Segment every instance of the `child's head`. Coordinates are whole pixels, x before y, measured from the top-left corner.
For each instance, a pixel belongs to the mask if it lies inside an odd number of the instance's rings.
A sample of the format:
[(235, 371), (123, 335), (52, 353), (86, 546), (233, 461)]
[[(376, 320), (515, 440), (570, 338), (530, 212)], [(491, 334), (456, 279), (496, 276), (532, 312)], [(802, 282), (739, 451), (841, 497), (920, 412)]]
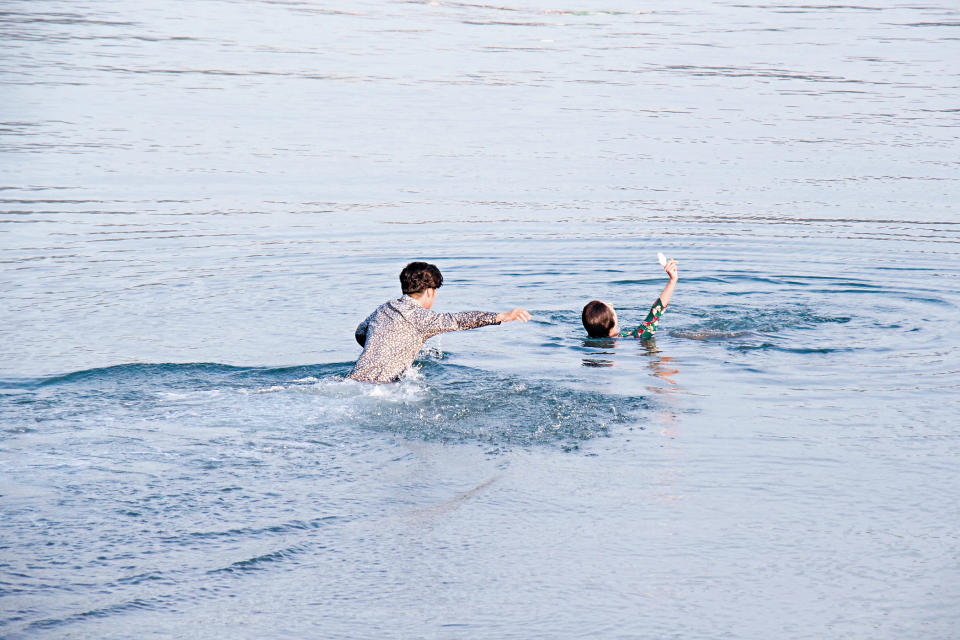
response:
[(422, 293), (428, 289), (438, 289), (443, 284), (443, 277), (439, 270), (435, 265), (424, 262), (411, 262), (402, 270), (399, 276), (402, 292), (407, 295), (416, 296)]
[(617, 316), (615, 310), (609, 305), (603, 302), (597, 300), (593, 300), (585, 305), (582, 312), (582, 322), (589, 336), (596, 338), (603, 338), (615, 336), (617, 332)]

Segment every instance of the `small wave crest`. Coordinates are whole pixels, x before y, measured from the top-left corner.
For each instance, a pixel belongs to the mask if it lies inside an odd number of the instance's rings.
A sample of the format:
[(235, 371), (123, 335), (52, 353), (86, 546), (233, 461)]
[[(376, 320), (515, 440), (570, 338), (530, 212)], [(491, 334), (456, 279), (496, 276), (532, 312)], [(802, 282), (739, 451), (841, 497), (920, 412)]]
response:
[(428, 358), (408, 370), (397, 383), (373, 385), (345, 379), (350, 362), (286, 368), (246, 368), (215, 364), (133, 364), (90, 370), (48, 378), (19, 382), (21, 397), (34, 398), (25, 404), (37, 422), (58, 422), (82, 412), (91, 425), (98, 420), (166, 423), (204, 427), (241, 426), (245, 429), (323, 433), (326, 438), (355, 438), (358, 430), (431, 441), (452, 442), (477, 441), (497, 447), (554, 444), (575, 449), (581, 441), (608, 435), (614, 425), (635, 420), (646, 406), (642, 397), (609, 394), (575, 388), (565, 383), (539, 379), (524, 379), (498, 372), (460, 366)]
[(693, 320), (668, 329), (667, 333), (674, 337), (695, 341), (724, 343), (734, 350), (776, 348), (783, 351), (797, 353), (819, 353), (836, 350), (829, 344), (810, 344), (830, 337), (832, 333), (820, 331), (826, 326), (850, 323), (853, 317), (846, 315), (836, 315), (804, 305), (779, 305), (759, 308), (742, 305), (715, 305), (710, 307), (691, 310), (685, 314), (685, 320), (692, 315)]
[[(477, 440), (495, 445), (529, 445), (541, 443), (558, 443), (567, 448), (574, 447), (581, 441), (608, 435), (614, 425), (628, 422), (637, 418), (646, 405), (642, 397), (615, 395), (573, 388), (544, 380), (523, 380), (497, 373), (473, 368), (427, 362), (427, 375), (405, 379), (393, 387), (383, 386), (368, 396), (357, 416), (368, 428), (385, 429), (413, 438), (446, 441)], [(389, 402), (378, 401), (385, 395)]]
[(833, 315), (802, 305), (785, 305), (759, 308), (740, 305), (717, 305), (704, 309), (693, 310), (692, 314), (697, 319), (693, 326), (677, 329), (693, 339), (708, 339), (718, 337), (737, 337), (753, 333), (775, 333), (791, 329), (814, 329), (823, 324), (840, 324), (849, 322), (851, 317), (843, 315)]

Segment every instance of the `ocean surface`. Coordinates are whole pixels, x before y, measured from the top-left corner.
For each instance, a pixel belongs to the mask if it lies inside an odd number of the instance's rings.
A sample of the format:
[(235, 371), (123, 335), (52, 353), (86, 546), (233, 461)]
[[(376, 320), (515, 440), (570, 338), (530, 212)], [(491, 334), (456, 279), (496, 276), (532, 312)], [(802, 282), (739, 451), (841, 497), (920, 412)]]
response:
[[(448, 1), (160, 0), (4, 0), (0, 16), (0, 638), (251, 638), (956, 639), (960, 623), (960, 6), (953, 0), (840, 4), (687, 0), (669, 2), (505, 0), (492, 4)], [(397, 273), (414, 258), (436, 263), (445, 275), (436, 311), (530, 309), (534, 320), (433, 338), (403, 381), (378, 387), (343, 380), (359, 352), (352, 331), (378, 304), (399, 296)], [(593, 297), (615, 304), (625, 327), (640, 321), (666, 282), (657, 251), (680, 262), (680, 283), (653, 342), (587, 340), (578, 316)]]

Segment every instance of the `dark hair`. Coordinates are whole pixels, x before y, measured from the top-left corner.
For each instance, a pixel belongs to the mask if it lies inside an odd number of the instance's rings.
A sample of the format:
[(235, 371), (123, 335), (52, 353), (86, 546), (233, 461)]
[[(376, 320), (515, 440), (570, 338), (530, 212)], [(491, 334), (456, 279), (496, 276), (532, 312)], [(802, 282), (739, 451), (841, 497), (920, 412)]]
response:
[(401, 272), (399, 277), (403, 294), (413, 295), (421, 293), (429, 288), (437, 289), (442, 286), (443, 278), (438, 268), (433, 264), (415, 261), (408, 264)]
[(593, 300), (585, 305), (582, 312), (582, 322), (590, 337), (609, 337), (611, 329), (615, 326), (615, 320), (614, 315), (610, 307), (606, 304), (597, 300)]

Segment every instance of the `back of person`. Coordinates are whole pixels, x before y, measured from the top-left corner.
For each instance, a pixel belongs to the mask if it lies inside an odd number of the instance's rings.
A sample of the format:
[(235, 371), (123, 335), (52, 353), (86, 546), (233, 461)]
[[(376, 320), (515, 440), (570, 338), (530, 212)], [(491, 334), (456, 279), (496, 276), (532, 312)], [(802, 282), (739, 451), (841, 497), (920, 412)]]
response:
[(662, 314), (670, 302), (678, 280), (678, 269), (677, 262), (673, 259), (666, 261), (662, 254), (659, 254), (661, 264), (669, 277), (669, 281), (643, 321), (632, 330), (621, 330), (618, 317), (614, 308), (607, 303), (597, 300), (592, 300), (585, 305), (582, 312), (582, 324), (591, 338), (606, 338), (629, 337), (645, 340), (652, 338), (657, 329), (658, 324)]
[(357, 329), (356, 340), (365, 348), (348, 377), (355, 380), (369, 382), (383, 382), (397, 379), (414, 360), (428, 337), (425, 327), (429, 318), (424, 317), (424, 313), (431, 313), (424, 309), (407, 295), (401, 298), (382, 304)]
[(423, 262), (412, 262), (406, 266), (400, 275), (401, 288), (404, 294), (401, 298), (387, 302), (380, 306), (357, 327), (355, 338), (364, 349), (348, 377), (361, 382), (389, 382), (397, 379), (413, 362), (426, 340), (440, 333), (470, 329), (517, 320), (524, 322), (530, 319), (530, 314), (519, 308), (503, 313), (476, 311), (452, 313), (436, 313), (431, 310), (443, 278), (436, 266)]

